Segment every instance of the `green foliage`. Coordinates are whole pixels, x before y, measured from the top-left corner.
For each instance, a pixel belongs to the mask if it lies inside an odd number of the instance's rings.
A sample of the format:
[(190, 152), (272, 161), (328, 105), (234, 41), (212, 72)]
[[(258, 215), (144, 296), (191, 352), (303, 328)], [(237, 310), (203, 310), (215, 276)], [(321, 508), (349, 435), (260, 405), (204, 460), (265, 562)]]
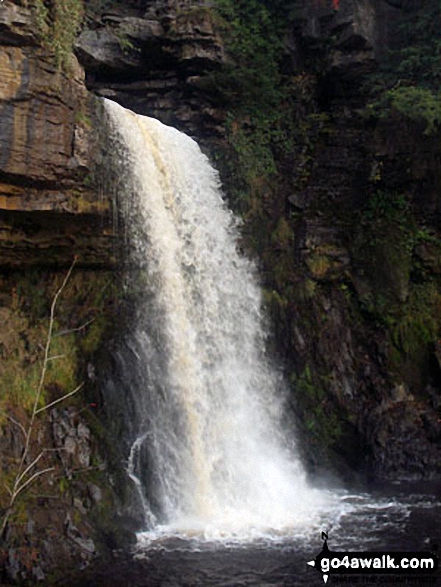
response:
[[(0, 355), (2, 362), (2, 367), (0, 371), (0, 407), (8, 404), (22, 406), (26, 411), (32, 407), (36, 395), (41, 372), (42, 348), (47, 332), (47, 320), (39, 320), (31, 325), (28, 320), (19, 310), (11, 311), (4, 310), (2, 315), (5, 320), (3, 333), (0, 339)], [(77, 361), (73, 335), (53, 336), (50, 352), (52, 358), (49, 362), (45, 380), (45, 385), (40, 400), (40, 408), (46, 403), (48, 394), (56, 396), (74, 389), (76, 382)]]
[(343, 432), (342, 426), (343, 422), (343, 414), (339, 413), (327, 398), (325, 390), (326, 381), (318, 381), (314, 378), (310, 368), (307, 364), (305, 368), (299, 377), (292, 376), (292, 382), (298, 395), (306, 415), (305, 426), (307, 430), (323, 444), (328, 447), (332, 447), (341, 439)]
[(84, 126), (88, 129), (91, 129), (93, 124), (91, 118), (86, 114), (82, 111), (76, 111), (75, 116), (75, 122)]
[(390, 101), (392, 107), (405, 116), (416, 119), (420, 118), (425, 122), (426, 126), (424, 133), (429, 134), (435, 131), (441, 121), (441, 93), (421, 87), (414, 87), (400, 87), (389, 91), (385, 94)]
[(425, 126), (424, 134), (431, 134), (437, 130), (441, 121), (441, 93), (430, 89), (417, 86), (400, 86), (393, 89), (385, 91), (381, 99), (370, 106), (369, 111), (377, 115), (381, 118), (387, 118), (393, 110), (410, 119), (423, 122)]
[[(48, 319), (51, 301), (60, 284), (60, 275), (48, 274), (35, 270), (13, 275), (14, 286), (7, 306), (0, 306), (0, 322), (2, 326), (0, 333), (0, 410), (9, 405), (31, 410), (35, 396), (41, 372), (43, 349), (47, 335)], [(92, 281), (88, 272), (77, 271), (72, 275), (60, 301), (49, 353), (52, 358), (49, 362), (40, 407), (77, 387), (79, 375), (78, 352), (89, 355), (97, 350), (102, 342), (109, 316), (113, 309), (118, 290), (118, 282), (107, 273), (96, 273)], [(4, 296), (9, 295), (2, 290)]]
[(34, 16), (39, 33), (43, 39), (47, 39), (49, 32), (49, 23), (48, 25), (49, 17), (49, 11), (43, 0), (34, 0), (33, 9)]
[(292, 228), (284, 217), (280, 217), (275, 229), (271, 235), (271, 241), (273, 245), (281, 249), (291, 247), (294, 239), (294, 233)]
[(396, 40), (377, 74), (370, 77), (368, 81), (373, 99), (367, 111), (381, 117), (386, 117), (395, 112), (407, 118), (424, 122), (426, 135), (432, 133), (438, 129), (441, 122), (441, 29), (439, 25), (441, 18), (441, 6), (439, 0), (426, 0), (426, 2), (404, 6), (396, 22), (394, 34)]
[(90, 355), (98, 350), (102, 342), (104, 333), (106, 329), (107, 323), (106, 317), (102, 314), (98, 314), (95, 318), (93, 322), (88, 326), (81, 340), (81, 348), (86, 354)]
[(141, 50), (137, 47), (136, 47), (125, 32), (119, 29), (115, 31), (115, 32), (118, 43), (121, 50), (125, 55), (133, 51), (139, 52)]
[(236, 152), (239, 167), (250, 187), (258, 189), (263, 179), (268, 179), (277, 172), (276, 158), (277, 152), (292, 149), (292, 143), (289, 131), (290, 123), (294, 109), (290, 108), (292, 97), (291, 92), (280, 70), (280, 56), (283, 52), (283, 40), (286, 25), (283, 20), (268, 8), (262, 0), (217, 0), (215, 7), (217, 14), (215, 21), (221, 29), (222, 36), (225, 41), (230, 63), (219, 72), (212, 74), (211, 79), (214, 88), (221, 89), (221, 97), (229, 107), (227, 126), (228, 137)]
[(406, 230), (409, 220), (409, 203), (407, 198), (404, 194), (377, 189), (371, 197), (365, 209), (362, 213), (361, 221), (363, 225), (372, 229), (375, 238), (382, 238), (383, 233), (389, 234), (391, 227), (400, 230)]
[(273, 290), (265, 290), (264, 288), (263, 292), (264, 304), (268, 307), (273, 311), (278, 311), (282, 310), (282, 311), (286, 308), (287, 304), (287, 300), (280, 295), (277, 291)]
[(360, 213), (353, 244), (353, 259), (364, 293), (359, 295), (362, 309), (372, 315), (381, 325), (385, 325), (390, 313), (407, 299), (409, 292), (410, 276), (416, 228), (407, 198), (400, 193), (377, 190), (371, 197), (364, 210)]
[[(388, 351), (389, 369), (409, 385), (418, 387), (427, 375), (430, 357), (441, 330), (441, 298), (439, 294), (439, 279), (436, 273), (439, 242), (432, 232), (416, 225), (408, 198), (400, 193), (376, 190), (360, 217), (354, 241), (353, 259), (357, 272), (357, 288), (361, 310), (383, 330), (389, 342)], [(423, 244), (432, 265), (425, 266), (416, 252), (416, 247)]]
[(332, 262), (329, 256), (324, 255), (319, 253), (320, 254), (314, 254), (307, 257), (306, 262), (307, 266), (310, 271), (313, 278), (318, 279), (322, 278), (327, 275), (327, 274), (332, 267)]
[(399, 352), (406, 357), (410, 357), (417, 361), (419, 355), (426, 353), (428, 345), (437, 339), (441, 325), (441, 320), (439, 313), (441, 298), (434, 283), (427, 282), (423, 284), (415, 284), (412, 289), (411, 293), (407, 302), (400, 310), (399, 315), (390, 321), (390, 333), (392, 343)]
[(45, 3), (44, 0), (33, 0), (33, 10), (38, 31), (45, 47), (53, 53), (55, 62), (58, 68), (68, 71), (70, 64), (70, 59), (74, 43), (80, 29), (84, 13), (83, 0), (49, 0)]

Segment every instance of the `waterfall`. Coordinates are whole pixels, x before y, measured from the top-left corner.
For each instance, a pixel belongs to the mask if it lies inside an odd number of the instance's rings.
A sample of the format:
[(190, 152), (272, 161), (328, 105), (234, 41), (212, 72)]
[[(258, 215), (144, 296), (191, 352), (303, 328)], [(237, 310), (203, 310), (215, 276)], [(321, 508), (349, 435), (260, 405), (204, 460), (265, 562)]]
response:
[(283, 381), (266, 354), (260, 292), (252, 263), (239, 252), (237, 222), (223, 201), (218, 174), (193, 140), (184, 134), (153, 119), (135, 114), (106, 99), (105, 108), (112, 144), (112, 162), (118, 178), (119, 199), (124, 212), (132, 258), (139, 271), (137, 282), (143, 285), (130, 340), (131, 370), (135, 367), (136, 428), (130, 453), (129, 473), (142, 491), (147, 523), (184, 531), (218, 532), (221, 536), (263, 529), (279, 530), (309, 521), (322, 497), (320, 492), (309, 487), (294, 444), (281, 428), (283, 409)]

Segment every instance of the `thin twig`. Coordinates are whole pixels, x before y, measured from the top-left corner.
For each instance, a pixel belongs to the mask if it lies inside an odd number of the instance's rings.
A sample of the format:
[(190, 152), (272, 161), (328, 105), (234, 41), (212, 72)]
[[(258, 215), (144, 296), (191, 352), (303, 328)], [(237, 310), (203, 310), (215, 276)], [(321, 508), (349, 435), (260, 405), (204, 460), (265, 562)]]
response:
[(10, 421), (18, 427), (19, 427), (22, 432), (26, 438), (26, 430), (23, 425), (12, 417), (5, 411), (0, 409), (0, 412), (4, 414), (9, 421)]
[(77, 386), (74, 390), (57, 399), (46, 405), (40, 408), (36, 411), (36, 414), (46, 410), (62, 401), (67, 398), (73, 395), (79, 391), (84, 387), (84, 382), (83, 382)]
[(40, 471), (38, 471), (35, 473), (24, 483), (14, 492), (14, 501), (18, 495), (33, 481), (38, 477), (48, 472), (55, 470), (55, 467), (50, 467)]
[(45, 452), (41, 452), (26, 468), (18, 477), (17, 475), (14, 485), (14, 491), (16, 490), (19, 485), (21, 481), (26, 475), (39, 461), (43, 456)]
[(89, 320), (82, 325), (78, 327), (72, 329), (60, 331), (60, 332), (54, 334), (53, 337), (54, 338), (66, 335), (71, 333), (80, 331), (84, 329), (93, 322), (95, 321), (95, 317)]
[(12, 509), (16, 499), (23, 490), (31, 483), (37, 478), (44, 474), (49, 472), (55, 470), (55, 467), (50, 467), (43, 470), (38, 471), (31, 476), (27, 481), (13, 491), (12, 493), (8, 487), (11, 497), (9, 505), (5, 513), (0, 529), (0, 539), (2, 538), (8, 524)]

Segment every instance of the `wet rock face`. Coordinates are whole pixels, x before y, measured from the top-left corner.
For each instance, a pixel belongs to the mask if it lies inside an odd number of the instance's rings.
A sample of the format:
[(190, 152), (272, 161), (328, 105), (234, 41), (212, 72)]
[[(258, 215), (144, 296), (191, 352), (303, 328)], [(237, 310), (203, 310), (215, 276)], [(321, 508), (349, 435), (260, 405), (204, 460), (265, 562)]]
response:
[(87, 266), (113, 266), (118, 263), (112, 199), (94, 187), (99, 138), (94, 131), (101, 126), (96, 120), (96, 97), (86, 89), (84, 67), (87, 72), (87, 87), (97, 95), (111, 98), (140, 113), (150, 115), (199, 137), (221, 133), (224, 113), (213, 108), (199, 87), (200, 78), (223, 62), (223, 46), (214, 29), (209, 11), (201, 5), (175, 1), (126, 3), (102, 14), (89, 17), (74, 49), (81, 62), (72, 53), (70, 66), (66, 70), (56, 67), (52, 56), (42, 45), (32, 9), (19, 1), (4, 0), (0, 8), (0, 265), (14, 267), (47, 265), (56, 266), (70, 264), (74, 253)]
[(83, 72), (74, 57), (71, 62), (69, 74), (63, 72), (53, 64), (49, 56), (39, 48), (36, 22), (31, 10), (7, 1), (0, 5), (0, 43), (2, 47), (0, 62), (1, 129), (0, 138), (0, 172), (23, 182), (37, 184), (72, 183), (78, 179), (77, 171), (88, 166), (87, 153), (81, 140), (81, 112), (86, 118), (88, 105)]
[[(441, 228), (438, 163), (440, 155), (439, 136), (426, 137), (417, 124), (391, 117), (382, 121), (368, 121), (361, 114), (369, 98), (363, 85), (388, 46), (392, 20), (407, 3), (340, 0), (338, 11), (332, 9), (331, 2), (308, 2), (304, 1), (301, 18), (294, 24), (298, 61), (322, 51), (320, 63), (323, 67), (318, 84), (318, 104), (328, 118), (326, 137), (316, 144), (307, 180), (301, 190), (288, 198), (289, 209), (294, 218), (296, 277), (300, 283), (301, 303), (291, 301), (293, 331), (291, 357), (301, 375), (307, 366), (316, 376), (313, 382), (298, 377), (298, 389), (317, 386), (324, 408), (317, 409), (312, 401), (308, 408), (317, 411), (324, 424), (331, 422), (326, 434), (339, 454), (347, 453), (347, 461), (378, 479), (425, 479), (441, 475), (440, 367), (436, 337), (426, 333), (419, 338), (412, 331), (425, 310), (424, 296), (416, 297), (421, 286), (429, 297), (430, 284), (436, 284), (437, 292), (433, 299), (439, 299), (439, 243)], [(393, 195), (400, 194), (408, 204), (412, 226), (431, 231), (434, 241), (413, 246), (403, 240), (393, 218), (371, 223), (366, 219), (379, 192), (387, 195), (394, 210)], [(347, 421), (355, 434), (352, 441), (346, 429), (333, 436), (333, 429)], [(408, 327), (401, 343), (397, 343), (397, 333), (405, 322)], [(427, 314), (429, 320), (438, 313), (436, 303)], [(329, 48), (322, 48), (327, 36), (334, 37)], [(403, 211), (398, 221), (404, 226), (407, 213)], [(410, 350), (412, 335), (419, 341)]]
[(84, 85), (84, 72), (73, 54), (68, 71), (56, 67), (51, 56), (40, 46), (35, 19), (30, 9), (7, 0), (0, 5), (0, 265), (15, 266), (47, 264), (55, 266), (71, 262), (73, 242), (68, 233), (74, 234), (79, 256), (83, 252), (85, 263), (99, 265), (111, 262), (113, 241), (110, 230), (103, 230), (103, 225), (108, 225), (110, 202), (104, 198), (97, 199), (90, 182), (93, 160), (94, 139), (92, 130), (93, 102)]
[(332, 85), (332, 91), (337, 94), (345, 92), (345, 81), (357, 84), (364, 75), (375, 70), (377, 61), (387, 50), (390, 34), (390, 24), (395, 19), (401, 6), (382, 0), (340, 0), (337, 11), (333, 6), (333, 2), (323, 0), (322, 2), (302, 2), (301, 15), (297, 24), (297, 30), (304, 42), (311, 46), (327, 43), (332, 39), (332, 47), (327, 53), (325, 61), (326, 73), (324, 81)]
[[(39, 58), (27, 47), (5, 46), (1, 58), (2, 73), (0, 91), (7, 104), (3, 105), (1, 121), (1, 156), (0, 161), (1, 171), (9, 175), (24, 178), (28, 181), (52, 184), (57, 181), (73, 180), (75, 169), (85, 163), (82, 153), (77, 154), (77, 145), (75, 139), (75, 111), (80, 111), (81, 103), (76, 98), (82, 82), (79, 76), (69, 79), (64, 74), (55, 71), (55, 67)], [(78, 75), (82, 71), (77, 67)]]
[(220, 67), (224, 61), (224, 50), (222, 41), (215, 30), (210, 10), (202, 4), (188, 1), (164, 0), (159, 2), (148, 2), (140, 9), (117, 9), (109, 10), (89, 21), (77, 41), (75, 49), (77, 55), (87, 72), (86, 81), (87, 87), (98, 95), (110, 98), (141, 114), (152, 116), (200, 138), (213, 136), (223, 131), (220, 126), (225, 113), (213, 108), (205, 93), (199, 90), (199, 84), (206, 74)]
[(35, 31), (30, 12), (25, 8), (20, 5), (15, 4), (11, 2), (4, 2), (0, 15), (0, 32), (5, 43), (13, 45), (16, 44), (22, 46), (27, 44), (31, 45), (35, 44), (36, 38)]

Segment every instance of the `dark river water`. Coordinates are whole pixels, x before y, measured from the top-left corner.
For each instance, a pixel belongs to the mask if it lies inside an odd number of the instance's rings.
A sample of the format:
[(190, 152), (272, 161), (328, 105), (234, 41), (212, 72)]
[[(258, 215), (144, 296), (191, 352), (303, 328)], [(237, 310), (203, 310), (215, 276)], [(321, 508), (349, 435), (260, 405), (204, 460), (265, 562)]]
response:
[[(328, 534), (328, 547), (333, 551), (357, 552), (364, 551), (388, 552), (395, 551), (434, 553), (441, 556), (441, 488), (433, 484), (429, 486), (395, 485), (366, 493), (358, 492), (340, 492), (333, 505), (310, 528), (288, 529), (276, 534), (270, 530), (256, 532), (247, 539), (221, 536), (214, 540), (202, 535), (185, 535), (165, 529), (139, 536), (138, 546), (131, 552), (115, 552), (112, 561), (98, 562), (69, 583), (69, 587), (219, 587), (319, 586), (324, 585), (322, 574), (307, 564), (319, 554), (323, 547), (322, 530)], [(441, 586), (440, 572), (427, 574), (416, 573), (405, 575), (357, 575), (331, 574), (326, 585), (390, 585)]]

